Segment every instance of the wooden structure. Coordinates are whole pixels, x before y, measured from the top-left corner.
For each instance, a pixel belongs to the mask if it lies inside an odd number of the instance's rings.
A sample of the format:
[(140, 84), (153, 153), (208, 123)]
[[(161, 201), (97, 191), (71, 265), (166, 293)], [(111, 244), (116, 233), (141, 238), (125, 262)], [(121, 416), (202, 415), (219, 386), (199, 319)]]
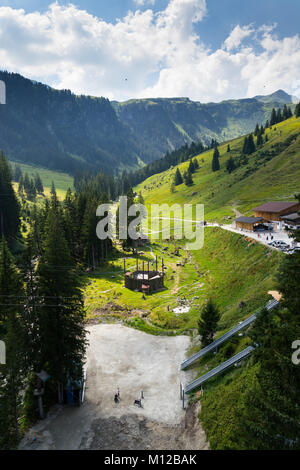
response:
[(254, 231), (254, 227), (259, 224), (264, 222), (264, 218), (262, 217), (246, 217), (242, 216), (234, 220), (235, 224), (236, 224), (236, 228), (240, 228), (241, 229), (250, 231)]
[(124, 273), (125, 287), (131, 290), (136, 291), (142, 292), (146, 294), (150, 294), (158, 291), (164, 289), (164, 263), (162, 258), (161, 271), (158, 270), (158, 261), (156, 256), (155, 269), (150, 269), (150, 263), (143, 261), (140, 267), (138, 257), (136, 261), (137, 263), (135, 272), (126, 272), (126, 263), (124, 258)]
[(299, 228), (300, 226), (300, 215), (297, 213), (292, 213), (292, 214), (281, 216), (280, 218), (285, 225), (286, 226), (289, 228)]
[(261, 217), (268, 221), (281, 221), (281, 216), (282, 216), (297, 212), (300, 210), (300, 203), (296, 201), (294, 202), (269, 202), (253, 209), (254, 215), (256, 217)]

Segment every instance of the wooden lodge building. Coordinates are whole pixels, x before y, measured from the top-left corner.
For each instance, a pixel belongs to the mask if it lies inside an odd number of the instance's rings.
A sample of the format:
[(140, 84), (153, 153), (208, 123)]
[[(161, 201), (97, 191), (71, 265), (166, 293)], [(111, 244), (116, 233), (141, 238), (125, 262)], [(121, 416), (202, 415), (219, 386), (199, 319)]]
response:
[(235, 218), (236, 227), (244, 230), (254, 231), (255, 226), (256, 226), (264, 222), (264, 219), (261, 217), (248, 217), (242, 216), (236, 219)]
[(300, 203), (296, 201), (294, 202), (285, 202), (280, 201), (276, 202), (269, 202), (257, 207), (253, 209), (254, 217), (248, 217), (242, 216), (234, 220), (237, 228), (244, 230), (253, 231), (261, 224), (267, 223), (268, 224), (272, 224), (274, 229), (278, 228), (282, 228), (287, 225), (292, 226), (298, 226), (300, 218), (297, 212), (300, 211)]
[(294, 202), (269, 202), (253, 209), (254, 215), (256, 217), (263, 217), (267, 221), (281, 221), (281, 216), (283, 216), (300, 211), (300, 203), (296, 201)]

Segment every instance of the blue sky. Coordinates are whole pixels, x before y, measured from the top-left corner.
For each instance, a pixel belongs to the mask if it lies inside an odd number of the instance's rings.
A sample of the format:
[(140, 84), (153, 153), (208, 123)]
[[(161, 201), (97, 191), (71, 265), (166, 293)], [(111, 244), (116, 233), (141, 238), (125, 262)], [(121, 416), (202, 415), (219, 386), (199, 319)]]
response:
[[(87, 93), (122, 100), (132, 97), (167, 96), (186, 96), (202, 101), (219, 101), (223, 99), (245, 97), (260, 93), (270, 93), (281, 87), (294, 94), (300, 93), (300, 49), (299, 29), (300, 0), (147, 0), (78, 0), (71, 2), (59, 0), (53, 8), (53, 2), (45, 0), (0, 0), (0, 62), (4, 68), (47, 83), (58, 88), (69, 88), (78, 93)], [(24, 13), (10, 12), (2, 8), (8, 6), (16, 10), (22, 8)]]

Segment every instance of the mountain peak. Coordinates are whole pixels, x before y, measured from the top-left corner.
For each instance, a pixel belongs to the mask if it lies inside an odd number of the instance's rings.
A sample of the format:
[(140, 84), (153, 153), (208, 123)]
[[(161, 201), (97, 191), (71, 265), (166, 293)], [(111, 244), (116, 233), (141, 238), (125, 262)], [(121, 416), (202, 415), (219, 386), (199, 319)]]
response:
[(298, 98), (294, 96), (290, 95), (283, 90), (281, 89), (280, 89), (268, 95), (258, 95), (254, 97), (257, 101), (260, 101), (266, 103), (271, 102), (275, 102), (279, 104), (289, 104), (299, 100), (298, 99)]

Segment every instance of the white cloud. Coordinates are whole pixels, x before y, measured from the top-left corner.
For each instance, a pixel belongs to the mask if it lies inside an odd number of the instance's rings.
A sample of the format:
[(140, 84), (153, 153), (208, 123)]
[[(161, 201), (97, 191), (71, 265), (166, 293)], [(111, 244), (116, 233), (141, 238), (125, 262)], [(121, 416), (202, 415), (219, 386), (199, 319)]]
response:
[(298, 35), (280, 40), (276, 38), (272, 26), (237, 25), (217, 51), (209, 51), (195, 32), (194, 24), (201, 21), (207, 13), (205, 0), (170, 0), (165, 10), (155, 13), (151, 10), (130, 12), (125, 17), (114, 24), (106, 22), (70, 4), (64, 8), (57, 2), (51, 5), (45, 13), (31, 13), (6, 7), (0, 8), (0, 61), (1, 67), (47, 83), (58, 88), (69, 88), (75, 92), (96, 95), (120, 100), (132, 97), (153, 97), (188, 96), (192, 99), (203, 101), (216, 101), (237, 97), (245, 97), (272, 92), (281, 87), (292, 94), (300, 94), (300, 42)]
[(225, 48), (229, 51), (238, 48), (244, 39), (249, 36), (255, 31), (249, 26), (240, 27), (240, 25), (237, 25), (233, 30), (229, 36), (225, 41), (224, 44)]
[(155, 3), (155, 0), (134, 0), (134, 3), (139, 6), (152, 5), (156, 4)]

